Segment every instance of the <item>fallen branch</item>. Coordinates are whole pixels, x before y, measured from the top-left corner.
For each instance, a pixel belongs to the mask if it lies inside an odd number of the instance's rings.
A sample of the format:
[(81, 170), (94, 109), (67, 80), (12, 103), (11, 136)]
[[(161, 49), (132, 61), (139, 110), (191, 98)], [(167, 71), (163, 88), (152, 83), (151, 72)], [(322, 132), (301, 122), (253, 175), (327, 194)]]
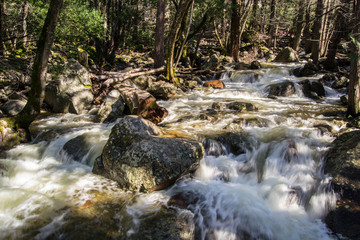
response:
[(140, 76), (153, 74), (156, 73), (163, 72), (166, 70), (165, 67), (160, 67), (162, 68), (158, 68), (144, 71), (140, 72), (134, 72), (130, 71), (125, 73), (117, 73), (116, 75), (106, 74), (102, 76), (107, 76), (107, 78), (101, 80), (103, 80), (107, 79), (107, 80), (103, 82), (104, 87), (108, 87), (115, 84), (120, 83), (125, 80), (128, 79)]

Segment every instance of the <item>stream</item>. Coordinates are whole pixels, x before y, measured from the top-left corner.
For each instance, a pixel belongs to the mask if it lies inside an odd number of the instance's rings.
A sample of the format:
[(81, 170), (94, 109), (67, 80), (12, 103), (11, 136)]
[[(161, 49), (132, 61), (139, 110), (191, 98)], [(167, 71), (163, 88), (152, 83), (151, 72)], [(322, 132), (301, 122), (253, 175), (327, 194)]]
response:
[[(119, 189), (115, 182), (93, 174), (91, 170), (96, 157), (100, 155), (114, 124), (95, 124), (91, 115), (70, 115), (52, 116), (40, 121), (37, 126), (42, 135), (30, 144), (24, 144), (8, 151), (6, 159), (0, 159), (0, 239), (131, 239), (139, 230), (139, 225), (144, 218), (159, 211), (175, 195), (181, 193), (194, 200), (183, 212), (191, 215), (196, 223), (196, 239), (267, 239), (272, 240), (335, 239), (322, 220), (336, 204), (336, 196), (329, 187), (331, 177), (323, 174), (323, 156), (334, 137), (317, 126), (330, 126), (334, 133), (345, 127), (343, 121), (333, 113), (344, 110), (339, 101), (340, 93), (325, 86), (326, 96), (321, 102), (304, 97), (299, 84), (300, 80), (320, 78), (297, 78), (291, 75), (291, 71), (300, 65), (277, 64), (257, 70), (234, 71), (223, 74), (220, 79), (227, 85), (225, 89), (196, 89), (170, 100), (157, 102), (169, 111), (169, 116), (159, 125), (169, 130), (179, 131), (203, 141), (206, 155), (194, 175), (184, 177), (169, 189), (148, 194), (132, 193)], [(64, 145), (70, 140), (84, 134), (89, 147), (76, 162), (63, 151)], [(289, 80), (295, 83), (296, 93), (289, 97), (267, 98), (267, 85)], [(232, 110), (213, 111), (214, 107), (230, 101), (239, 101), (253, 104), (257, 110), (241, 112)], [(240, 149), (234, 150), (218, 137), (230, 132), (242, 140)]]

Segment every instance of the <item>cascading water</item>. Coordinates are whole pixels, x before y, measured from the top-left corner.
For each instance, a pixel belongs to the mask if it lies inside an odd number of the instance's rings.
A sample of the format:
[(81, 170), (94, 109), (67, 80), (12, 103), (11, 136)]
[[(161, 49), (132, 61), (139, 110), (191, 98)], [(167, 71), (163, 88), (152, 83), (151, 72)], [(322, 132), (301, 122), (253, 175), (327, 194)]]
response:
[[(78, 121), (79, 117), (70, 115), (44, 120), (43, 131), (56, 128), (57, 137), (52, 140), (18, 146), (8, 152), (8, 158), (0, 160), (0, 239), (44, 239), (48, 238), (75, 239), (78, 233), (64, 232), (68, 224), (78, 224), (77, 231), (98, 231), (106, 227), (112, 238), (122, 237), (120, 233), (125, 232), (127, 237), (131, 237), (137, 230), (141, 216), (155, 212), (173, 196), (179, 193), (187, 197), (189, 204), (186, 208), (193, 213), (196, 224), (196, 239), (333, 239), (321, 219), (335, 204), (335, 196), (329, 187), (329, 177), (322, 173), (322, 158), (332, 137), (319, 131), (316, 125), (325, 124), (337, 131), (342, 127), (341, 122), (326, 116), (325, 111), (339, 109), (337, 92), (327, 87), (325, 101), (318, 102), (305, 98), (299, 85), (295, 84), (296, 92), (292, 97), (266, 98), (267, 85), (287, 80), (297, 83), (301, 80), (290, 75), (292, 65), (281, 65), (259, 70), (228, 73), (221, 76), (226, 85), (225, 89), (204, 89), (194, 90), (173, 100), (159, 102), (169, 111), (169, 116), (160, 124), (165, 128), (183, 131), (202, 140), (206, 149), (206, 155), (193, 177), (180, 179), (171, 189), (145, 195), (134, 195), (120, 190), (114, 182), (92, 174), (91, 166), (101, 151), (110, 133), (111, 125), (94, 124), (89, 121)], [(92, 146), (78, 163), (62, 151), (66, 142), (85, 133), (91, 135), (88, 144)], [(220, 111), (213, 110), (214, 105), (231, 101), (239, 101), (253, 104), (258, 110), (242, 112), (227, 109)], [(85, 211), (82, 207), (95, 202), (97, 207)], [(95, 223), (87, 227), (80, 223), (85, 219)], [(100, 234), (95, 238), (100, 239), (105, 236)]]

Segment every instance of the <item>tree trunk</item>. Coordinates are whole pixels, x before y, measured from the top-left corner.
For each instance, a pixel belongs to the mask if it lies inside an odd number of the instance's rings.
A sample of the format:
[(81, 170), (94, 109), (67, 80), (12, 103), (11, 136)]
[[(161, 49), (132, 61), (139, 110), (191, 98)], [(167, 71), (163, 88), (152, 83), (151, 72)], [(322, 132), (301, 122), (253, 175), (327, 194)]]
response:
[(174, 60), (175, 56), (175, 48), (180, 32), (181, 26), (184, 20), (185, 19), (191, 4), (192, 0), (181, 0), (178, 7), (178, 10), (171, 26), (168, 40), (168, 44), (167, 65), (166, 67), (167, 71), (167, 79), (168, 79), (172, 82), (178, 84), (178, 82), (175, 76)]
[(29, 7), (29, 5), (28, 1), (26, 1), (23, 3), (22, 12), (22, 35), (21, 37), (22, 47), (25, 51), (27, 48), (27, 19)]
[(48, 60), (51, 48), (53, 43), (55, 32), (56, 27), (60, 14), (64, 1), (65, 0), (51, 0), (50, 4), (43, 28), (37, 44), (37, 49), (32, 70), (31, 81), (31, 89), (29, 95), (28, 101), (23, 110), (19, 113), (18, 120), (20, 127), (27, 128), (40, 112), (42, 103), (44, 98), (44, 93), (46, 76), (47, 72)]
[(320, 46), (321, 42), (320, 40), (321, 36), (322, 22), (323, 16), (324, 0), (317, 0), (317, 3), (315, 13), (315, 19), (313, 27), (312, 36), (312, 46), (311, 57), (313, 61), (314, 64), (317, 64), (319, 60), (320, 54)]
[(311, 23), (310, 19), (311, 13), (311, 2), (310, 0), (306, 0), (306, 4), (305, 19), (305, 25), (303, 34), (304, 48), (304, 49), (307, 54), (310, 53), (311, 53), (311, 46), (312, 48), (311, 37), (310, 25)]
[(6, 52), (5, 41), (4, 43), (5, 37), (5, 31), (4, 27), (5, 17), (5, 0), (1, 0), (0, 5), (0, 56), (4, 56)]
[(231, 24), (230, 43), (230, 56), (234, 58), (232, 59), (236, 62), (240, 61), (239, 60), (240, 39), (240, 30), (241, 32), (240, 25), (241, 14), (240, 10), (241, 4), (240, 0), (232, 0), (232, 11)]
[(354, 25), (353, 34), (353, 42), (351, 48), (353, 54), (351, 58), (351, 66), (350, 79), (348, 97), (348, 113), (354, 117), (359, 116), (360, 110), (360, 28), (359, 24), (360, 20), (360, 1), (354, 0), (354, 16), (353, 27)]
[(298, 51), (300, 46), (301, 38), (304, 28), (304, 17), (306, 4), (303, 0), (299, 0), (298, 11), (298, 15), (296, 20), (295, 29), (296, 30), (295, 35), (293, 40), (293, 44), (292, 48), (296, 51)]
[(155, 47), (154, 64), (155, 69), (164, 65), (164, 38), (165, 14), (165, 0), (158, 0), (157, 5), (156, 27), (155, 32)]
[(336, 11), (335, 16), (334, 32), (330, 41), (326, 57), (326, 61), (325, 66), (328, 70), (333, 70), (335, 69), (337, 64), (335, 60), (337, 49), (338, 44), (340, 43), (342, 38), (346, 36), (348, 32), (347, 28), (348, 24), (346, 20), (345, 14), (349, 13), (350, 6), (349, 5), (350, 1), (348, 0), (342, 0), (339, 7)]
[(275, 48), (276, 47), (276, 43), (277, 27), (276, 13), (277, 9), (277, 0), (271, 0), (270, 11), (270, 23), (268, 31), (268, 33), (270, 36), (270, 37), (268, 41), (268, 46), (271, 47), (271, 46)]

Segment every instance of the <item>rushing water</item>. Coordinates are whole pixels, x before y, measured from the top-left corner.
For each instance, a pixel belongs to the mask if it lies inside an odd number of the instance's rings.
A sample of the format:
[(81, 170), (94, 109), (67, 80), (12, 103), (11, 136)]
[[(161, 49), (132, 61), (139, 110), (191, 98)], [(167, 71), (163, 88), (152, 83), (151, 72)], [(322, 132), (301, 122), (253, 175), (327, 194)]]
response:
[[(302, 81), (290, 75), (291, 65), (280, 66), (253, 71), (245, 71), (223, 74), (222, 79), (227, 87), (223, 89), (200, 89), (191, 91), (173, 100), (160, 102), (169, 111), (169, 115), (160, 125), (171, 130), (180, 130), (205, 142), (207, 153), (193, 177), (180, 180), (170, 189), (145, 195), (134, 194), (120, 190), (114, 182), (91, 173), (92, 164), (101, 151), (110, 133), (112, 125), (93, 124), (89, 116), (66, 115), (45, 119), (38, 127), (45, 132), (50, 129), (58, 135), (50, 141), (42, 141), (18, 146), (7, 153), (7, 159), (0, 160), (0, 239), (66, 239), (66, 235), (74, 239), (82, 232), (86, 231), (97, 240), (105, 236), (93, 232), (107, 233), (107, 237), (130, 237), (135, 233), (142, 215), (154, 213), (175, 194), (182, 193), (194, 199), (188, 208), (193, 214), (197, 227), (197, 237), (201, 239), (333, 239), (321, 219), (335, 204), (336, 198), (329, 186), (330, 177), (322, 174), (323, 155), (332, 139), (331, 135), (320, 131), (315, 125), (330, 125), (334, 131), (339, 131), (343, 126), (341, 121), (328, 116), (325, 112), (340, 110), (338, 93), (327, 87), (324, 101), (314, 101), (304, 97), (300, 86), (296, 84), (296, 92), (292, 97), (267, 98), (266, 88), (269, 84), (290, 80), (296, 83)], [(78, 163), (72, 160), (62, 149), (67, 141), (86, 133), (90, 149)], [(258, 110), (241, 113), (231, 110), (226, 110), (210, 115), (213, 104), (228, 101), (240, 101), (254, 104)], [(234, 152), (215, 136), (231, 132), (244, 139), (241, 152)], [(67, 226), (77, 224), (76, 232), (66, 232)], [(88, 223), (82, 224), (85, 218)]]

